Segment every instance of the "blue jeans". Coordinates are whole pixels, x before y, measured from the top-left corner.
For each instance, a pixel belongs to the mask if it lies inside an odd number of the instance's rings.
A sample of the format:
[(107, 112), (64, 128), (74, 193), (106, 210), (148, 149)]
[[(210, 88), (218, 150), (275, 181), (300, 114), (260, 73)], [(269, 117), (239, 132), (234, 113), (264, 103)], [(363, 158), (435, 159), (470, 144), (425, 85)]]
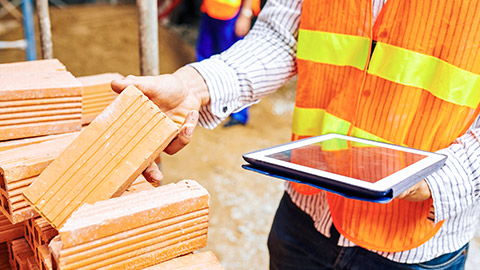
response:
[(361, 270), (365, 269), (370, 270), (383, 269), (428, 269), (443, 270), (464, 269), (468, 248), (468, 244), (453, 253), (445, 254), (427, 262), (416, 264), (404, 264), (391, 261), (375, 253), (369, 251), (360, 247), (343, 247), (337, 246), (339, 235), (338, 231), (332, 226), (330, 239), (326, 237), (315, 229), (313, 221), (309, 215), (299, 209), (291, 200), (286, 192), (281, 201), (273, 222), (272, 228), (269, 236), (268, 245), (270, 256), (270, 269), (274, 270), (281, 269), (300, 269), (304, 270), (313, 269), (342, 269)]

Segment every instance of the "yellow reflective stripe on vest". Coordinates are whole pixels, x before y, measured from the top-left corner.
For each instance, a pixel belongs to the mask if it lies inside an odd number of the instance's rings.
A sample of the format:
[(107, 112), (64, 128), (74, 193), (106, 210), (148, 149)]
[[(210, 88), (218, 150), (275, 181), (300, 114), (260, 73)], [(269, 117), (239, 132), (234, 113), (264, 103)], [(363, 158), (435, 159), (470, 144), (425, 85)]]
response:
[(368, 57), (368, 53), (370, 45), (370, 40), (365, 37), (347, 35), (300, 29), (299, 32), (297, 52), (297, 58), (310, 61), (335, 65), (342, 66), (350, 66), (355, 67), (361, 70), (364, 70)]
[(328, 113), (324, 109), (302, 108), (295, 106), (293, 111), (292, 132), (298, 135), (303, 136), (314, 136), (321, 135), (329, 133), (336, 133), (346, 135), (348, 132), (350, 125), (348, 121), (343, 120)]
[(241, 4), (241, 0), (215, 0), (216, 2), (228, 5), (235, 7), (239, 7)]
[[(302, 108), (295, 106), (294, 108), (292, 126), (292, 132), (297, 135), (302, 136), (315, 136), (332, 133), (347, 135), (351, 125), (351, 123), (327, 112), (323, 109), (311, 108)], [(357, 127), (353, 127), (349, 135), (360, 138), (389, 143), (390, 142), (380, 137), (374, 135)]]
[(432, 95), (449, 102), (459, 105), (467, 106), (471, 108), (476, 108), (480, 101), (480, 75), (475, 74), (459, 68), (435, 57), (419, 53), (383, 43), (377, 43), (369, 65), (368, 73), (401, 84), (420, 88), (429, 91)]

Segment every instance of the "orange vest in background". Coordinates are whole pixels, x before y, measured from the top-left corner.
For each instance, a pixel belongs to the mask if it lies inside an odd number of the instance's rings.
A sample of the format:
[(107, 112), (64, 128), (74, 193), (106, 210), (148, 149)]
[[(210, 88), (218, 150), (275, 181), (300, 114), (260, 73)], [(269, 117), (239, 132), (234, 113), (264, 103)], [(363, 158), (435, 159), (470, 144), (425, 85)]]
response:
[[(298, 87), (292, 127), (292, 140), (329, 133), (338, 133), (432, 151), (448, 147), (455, 139), (466, 132), (479, 113), (480, 93), (480, 31), (475, 30), (480, 24), (480, 6), (477, 1), (469, 0), (462, 1), (388, 0), (376, 21), (372, 25), (372, 0), (305, 0), (303, 4), (298, 41), (297, 57), (298, 67)], [(444, 222), (433, 224), (427, 219), (432, 203), (431, 199), (421, 202), (412, 202), (396, 199), (387, 204), (373, 203), (349, 199), (327, 192), (328, 201), (334, 225), (341, 234), (359, 246), (379, 251), (398, 252), (418, 247), (436, 234)], [(296, 191), (303, 194), (315, 194), (321, 191), (310, 186), (292, 183)]]
[[(201, 11), (208, 14), (211, 18), (222, 20), (228, 20), (234, 18), (238, 13), (241, 7), (242, 0), (203, 0), (201, 8)], [(252, 0), (252, 12), (256, 17), (260, 11), (260, 0)]]

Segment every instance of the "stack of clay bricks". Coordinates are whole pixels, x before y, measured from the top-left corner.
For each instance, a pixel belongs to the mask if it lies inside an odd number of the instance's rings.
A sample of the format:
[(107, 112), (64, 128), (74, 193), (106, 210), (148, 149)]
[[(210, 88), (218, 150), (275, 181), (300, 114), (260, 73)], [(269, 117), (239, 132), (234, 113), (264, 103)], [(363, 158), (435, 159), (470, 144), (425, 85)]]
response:
[(0, 64), (0, 211), (0, 265), (1, 269), (37, 269), (32, 250), (24, 238), (25, 222), (37, 216), (33, 209), (23, 198), (22, 193), (29, 185), (78, 134), (81, 128), (81, 118), (82, 84), (56, 59), (4, 64)]
[(81, 127), (81, 117), (82, 85), (70, 72), (66, 71), (65, 66), (57, 60), (41, 60), (37, 61), (6, 64), (0, 64), (0, 140), (7, 140), (78, 131)]
[[(0, 269), (205, 269), (223, 269), (212, 252), (194, 252), (206, 246), (208, 225), (209, 193), (192, 179), (155, 188), (142, 177), (141, 173), (178, 133), (178, 127), (135, 87), (129, 87), (118, 96), (110, 89), (110, 82), (122, 75), (113, 73), (84, 77), (76, 80), (57, 59), (0, 65), (0, 121), (6, 120), (0, 127)], [(84, 114), (79, 117), (79, 104), (84, 103)], [(87, 87), (88, 96), (78, 96)], [(88, 125), (81, 128), (81, 122)]]

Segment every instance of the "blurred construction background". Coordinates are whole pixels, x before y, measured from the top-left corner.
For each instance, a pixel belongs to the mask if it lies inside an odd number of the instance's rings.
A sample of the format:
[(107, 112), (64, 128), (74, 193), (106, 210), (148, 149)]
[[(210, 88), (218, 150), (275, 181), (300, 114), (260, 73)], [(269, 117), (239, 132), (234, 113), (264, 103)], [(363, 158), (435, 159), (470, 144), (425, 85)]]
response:
[[(193, 141), (181, 152), (173, 156), (162, 155), (162, 169), (165, 175), (165, 183), (176, 182), (182, 179), (192, 179), (197, 181), (208, 190), (211, 195), (208, 249), (214, 252), (225, 269), (268, 269), (268, 254), (266, 243), (269, 230), (277, 205), (283, 193), (283, 185), (281, 181), (245, 171), (241, 167), (243, 153), (289, 141), (290, 135), (291, 114), (294, 102), (296, 81), (293, 79), (278, 91), (251, 108), (251, 121), (245, 126), (236, 126), (228, 128), (217, 127), (213, 132), (202, 128), (196, 128)], [(50, 16), (54, 58), (59, 59), (75, 77), (111, 72), (127, 75), (131, 74), (140, 75), (138, 16), (137, 9), (134, 1), (113, 0), (109, 1), (57, 0), (50, 2)], [(159, 61), (160, 73), (169, 73), (186, 64), (195, 61), (194, 48), (198, 26), (200, 0), (166, 1), (159, 0), (159, 6), (173, 2), (175, 8), (160, 13), (159, 28)], [(24, 24), (20, 0), (14, 1), (2, 0), (0, 18), (0, 41), (10, 42), (25, 39)], [(467, 269), (477, 269), (480, 264), (480, 230), (471, 244)], [(0, 49), (0, 63), (6, 63), (26, 60), (26, 51), (21, 49)], [(37, 18), (33, 17), (36, 50), (37, 58), (41, 58)], [(8, 12), (3, 2), (11, 4), (17, 10)]]

